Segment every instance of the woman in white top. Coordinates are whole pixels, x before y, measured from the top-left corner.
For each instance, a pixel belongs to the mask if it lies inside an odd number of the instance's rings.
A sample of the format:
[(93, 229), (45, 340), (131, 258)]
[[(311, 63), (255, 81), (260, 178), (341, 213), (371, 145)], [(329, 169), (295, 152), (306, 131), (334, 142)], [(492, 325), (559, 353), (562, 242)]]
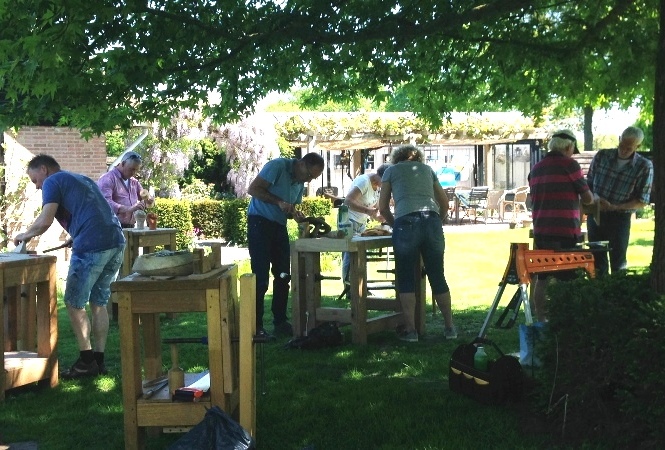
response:
[[(363, 174), (355, 178), (345, 198), (344, 203), (349, 209), (349, 219), (352, 225), (353, 230), (353, 234), (359, 234), (365, 231), (368, 219), (373, 219), (379, 221), (383, 221), (379, 212), (378, 203), (382, 181), (382, 177), (389, 164), (383, 164), (377, 169), (375, 173), (367, 174)], [(346, 251), (343, 255), (342, 275), (344, 283), (348, 283), (348, 279), (350, 264), (350, 256)]]

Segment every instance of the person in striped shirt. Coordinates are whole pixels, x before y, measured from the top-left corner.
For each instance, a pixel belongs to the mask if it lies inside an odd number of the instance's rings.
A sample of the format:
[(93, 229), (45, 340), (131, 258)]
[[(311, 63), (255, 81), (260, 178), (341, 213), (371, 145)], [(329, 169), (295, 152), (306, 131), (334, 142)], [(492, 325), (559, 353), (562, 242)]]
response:
[[(578, 162), (572, 158), (573, 154), (578, 153), (575, 135), (571, 130), (560, 130), (553, 134), (548, 144), (548, 152), (543, 159), (533, 167), (528, 177), (530, 188), (535, 247), (539, 249), (573, 249), (582, 239), (580, 220), (580, 200), (584, 205), (593, 203), (594, 199)], [(552, 274), (538, 274), (534, 288), (534, 303), (536, 318), (540, 323), (546, 321), (545, 292), (548, 281), (551, 277), (564, 281), (575, 277), (574, 270)]]
[(596, 274), (606, 275), (611, 267), (612, 274), (626, 269), (627, 263), (626, 255), (629, 239), (632, 213), (649, 204), (653, 180), (653, 163), (636, 152), (643, 140), (644, 134), (640, 128), (630, 126), (623, 131), (617, 149), (599, 151), (594, 157), (587, 175), (587, 182), (594, 195), (600, 199), (601, 212), (599, 224), (592, 217), (587, 223), (589, 241), (609, 241), (610, 252), (608, 265), (607, 254), (599, 252), (595, 254)]

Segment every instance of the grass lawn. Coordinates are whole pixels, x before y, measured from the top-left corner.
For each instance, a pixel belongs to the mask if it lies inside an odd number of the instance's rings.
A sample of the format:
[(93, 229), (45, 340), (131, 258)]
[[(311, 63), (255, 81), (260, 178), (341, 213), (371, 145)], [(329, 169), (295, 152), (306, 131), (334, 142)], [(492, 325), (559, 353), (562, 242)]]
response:
[[(371, 335), (367, 346), (344, 345), (338, 348), (309, 351), (284, 350), (285, 339), (264, 346), (264, 358), (257, 375), (257, 441), (259, 449), (449, 449), (458, 448), (529, 449), (552, 448), (555, 436), (536, 430), (525, 417), (525, 404), (488, 408), (448, 390), (448, 360), (455, 347), (472, 339), (478, 333), (505, 269), (511, 242), (528, 242), (528, 229), (494, 229), (480, 225), (446, 227), (446, 275), (452, 291), (454, 314), (461, 337), (455, 341), (444, 340), (441, 314), (433, 316), (428, 305), (427, 334), (417, 343), (402, 343), (392, 331)], [(0, 408), (0, 443), (36, 441), (41, 449), (100, 448), (124, 448), (118, 325), (111, 325), (107, 353), (109, 375), (87, 380), (63, 381), (54, 389), (31, 386), (11, 391)], [(628, 257), (630, 266), (637, 269), (650, 265), (652, 251), (654, 223), (651, 219), (634, 221)], [(202, 315), (182, 314), (175, 319), (163, 319), (162, 336), (197, 336), (206, 333)], [(59, 306), (59, 351), (61, 368), (67, 368), (79, 354), (61, 300)], [(189, 345), (187, 350), (181, 352), (180, 365), (190, 370), (206, 367), (206, 352), (198, 345)], [(490, 329), (488, 334), (506, 352), (518, 351), (517, 327), (508, 330)], [(340, 281), (323, 281), (327, 303), (334, 304), (341, 289)], [(180, 436), (167, 434), (149, 439), (148, 449), (163, 449)], [(339, 258), (332, 258), (323, 270), (333, 275), (339, 275)], [(508, 286), (501, 305), (505, 306), (515, 289)], [(164, 345), (164, 365), (170, 364), (169, 349)], [(248, 271), (248, 263), (241, 263), (239, 272)], [(350, 330), (344, 329), (346, 341), (350, 343)], [(267, 315), (266, 328), (271, 328)]]

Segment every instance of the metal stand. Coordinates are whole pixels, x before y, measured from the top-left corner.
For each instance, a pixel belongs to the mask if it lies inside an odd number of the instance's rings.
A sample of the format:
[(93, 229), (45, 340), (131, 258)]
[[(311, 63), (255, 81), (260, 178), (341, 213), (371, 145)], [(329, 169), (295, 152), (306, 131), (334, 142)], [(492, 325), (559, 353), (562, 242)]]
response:
[(529, 250), (529, 243), (511, 243), (509, 260), (493, 302), (478, 335), (479, 338), (485, 338), (488, 326), (497, 308), (505, 289), (508, 284), (518, 284), (518, 289), (497, 322), (497, 326), (501, 327), (506, 317), (510, 317), (508, 323), (503, 327), (508, 328), (513, 325), (518, 315), (520, 307), (524, 303), (525, 323), (532, 326), (533, 320), (528, 293), (528, 288), (531, 278), (534, 274), (580, 269), (584, 269), (592, 279), (595, 275), (593, 252), (585, 250), (567, 249), (559, 251), (553, 250)]

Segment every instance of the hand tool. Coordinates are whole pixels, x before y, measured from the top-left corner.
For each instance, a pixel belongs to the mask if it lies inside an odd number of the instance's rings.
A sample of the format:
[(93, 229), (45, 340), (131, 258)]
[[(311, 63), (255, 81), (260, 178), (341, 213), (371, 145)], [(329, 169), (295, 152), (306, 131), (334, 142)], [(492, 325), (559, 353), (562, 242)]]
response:
[(66, 242), (58, 246), (47, 249), (42, 252), (45, 253), (46, 253), (57, 250), (67, 247), (71, 247), (72, 243), (72, 241), (71, 240), (67, 240)]
[(145, 391), (142, 397), (144, 399), (148, 399), (150, 398), (156, 393), (168, 385), (168, 379), (166, 379), (154, 385), (155, 386), (149, 389), (150, 390)]

